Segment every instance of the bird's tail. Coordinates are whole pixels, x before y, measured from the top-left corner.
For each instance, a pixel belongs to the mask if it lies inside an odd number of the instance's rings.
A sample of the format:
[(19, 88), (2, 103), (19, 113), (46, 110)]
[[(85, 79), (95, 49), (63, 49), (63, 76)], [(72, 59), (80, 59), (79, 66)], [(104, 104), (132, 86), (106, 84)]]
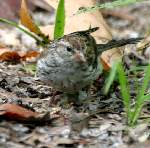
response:
[(135, 44), (144, 38), (141, 38), (143, 37), (139, 38), (132, 38), (126, 39), (116, 40), (112, 40), (105, 44), (98, 44), (97, 46), (98, 54), (101, 54), (103, 51), (113, 48), (124, 46), (128, 44)]

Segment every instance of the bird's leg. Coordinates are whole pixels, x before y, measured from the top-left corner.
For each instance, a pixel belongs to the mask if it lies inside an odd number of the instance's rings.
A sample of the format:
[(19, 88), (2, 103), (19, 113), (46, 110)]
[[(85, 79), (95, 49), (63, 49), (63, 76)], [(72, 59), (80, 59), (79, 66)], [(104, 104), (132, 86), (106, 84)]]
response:
[(50, 101), (49, 106), (52, 106), (58, 104), (61, 106), (65, 107), (70, 104), (74, 104), (78, 105), (81, 103), (78, 103), (82, 101), (79, 100), (79, 93), (77, 92), (73, 94), (65, 93), (55, 92), (52, 97)]
[(78, 106), (79, 104), (79, 106), (83, 104), (85, 103), (83, 102), (86, 102), (91, 99), (91, 95), (89, 90), (83, 90), (78, 92), (77, 92), (73, 94), (65, 93), (59, 94), (61, 93), (57, 94), (59, 93), (53, 94), (55, 95), (51, 98), (50, 105), (50, 106), (58, 104), (61, 106), (65, 107), (66, 108), (69, 104), (73, 104)]
[(54, 94), (51, 99), (49, 105), (50, 106), (56, 105), (57, 104), (65, 108), (69, 106), (67, 105), (73, 104), (77, 104), (75, 103), (79, 101), (77, 101), (78, 99), (78, 93), (71, 94), (65, 93), (59, 93), (61, 92)]
[(83, 104), (89, 97), (90, 99), (90, 95), (85, 91), (80, 91), (78, 92), (77, 92), (73, 94), (64, 93), (59, 97), (61, 97), (59, 102), (58, 102), (60, 106), (66, 107), (67, 106), (70, 104), (73, 105), (71, 104), (79, 106)]
[(56, 105), (59, 100), (60, 100), (60, 96), (62, 95), (62, 92), (56, 91), (54, 91), (51, 98), (49, 102), (49, 106), (51, 106)]

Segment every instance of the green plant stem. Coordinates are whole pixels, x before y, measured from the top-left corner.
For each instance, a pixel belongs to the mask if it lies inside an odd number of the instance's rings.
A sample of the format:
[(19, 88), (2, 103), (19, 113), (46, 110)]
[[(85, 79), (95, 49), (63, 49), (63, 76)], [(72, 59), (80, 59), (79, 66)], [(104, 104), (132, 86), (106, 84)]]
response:
[(25, 33), (36, 40), (39, 44), (42, 44), (42, 41), (37, 37), (30, 32), (19, 26), (16, 22), (10, 21), (6, 19), (2, 18), (0, 18), (0, 22), (8, 24), (8, 25), (13, 26), (17, 28)]
[(111, 69), (108, 77), (105, 83), (104, 92), (105, 95), (108, 93), (111, 86), (114, 81), (114, 80), (116, 76), (118, 64), (120, 62), (116, 62), (114, 63), (113, 64), (113, 65)]
[(93, 12), (100, 9), (105, 9), (103, 8), (108, 9), (110, 9), (115, 8), (120, 6), (124, 6), (134, 4), (134, 3), (143, 1), (145, 0), (116, 0), (116, 1), (104, 3), (105, 4), (98, 4), (92, 7), (88, 7), (78, 10), (76, 14), (79, 14), (87, 12)]

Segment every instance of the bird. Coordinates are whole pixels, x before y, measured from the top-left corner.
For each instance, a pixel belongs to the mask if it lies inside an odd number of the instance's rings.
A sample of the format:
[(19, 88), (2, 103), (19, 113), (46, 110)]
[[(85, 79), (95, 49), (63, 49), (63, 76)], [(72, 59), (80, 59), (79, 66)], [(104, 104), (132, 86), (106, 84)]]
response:
[(44, 48), (46, 48), (39, 59), (37, 63), (37, 77), (42, 81), (51, 86), (57, 90), (66, 94), (71, 95), (78, 94), (78, 92), (86, 87), (91, 85), (93, 81), (97, 79), (98, 77), (102, 72), (102, 66), (100, 62), (99, 61), (99, 57), (103, 51), (113, 48), (123, 46), (127, 44), (134, 44), (140, 41), (143, 38), (133, 38), (116, 40), (112, 40), (105, 44), (96, 44), (96, 40), (94, 38), (91, 34), (100, 28), (96, 27), (95, 28), (91, 28), (87, 30), (79, 31), (71, 33), (53, 41), (48, 45)]

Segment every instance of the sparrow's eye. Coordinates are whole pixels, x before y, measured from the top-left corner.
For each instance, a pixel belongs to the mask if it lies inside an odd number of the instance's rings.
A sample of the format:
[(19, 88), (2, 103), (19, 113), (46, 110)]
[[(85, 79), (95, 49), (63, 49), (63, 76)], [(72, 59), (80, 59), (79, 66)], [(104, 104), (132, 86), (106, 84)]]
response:
[(71, 47), (67, 47), (67, 51), (70, 52), (72, 51), (72, 48)]

